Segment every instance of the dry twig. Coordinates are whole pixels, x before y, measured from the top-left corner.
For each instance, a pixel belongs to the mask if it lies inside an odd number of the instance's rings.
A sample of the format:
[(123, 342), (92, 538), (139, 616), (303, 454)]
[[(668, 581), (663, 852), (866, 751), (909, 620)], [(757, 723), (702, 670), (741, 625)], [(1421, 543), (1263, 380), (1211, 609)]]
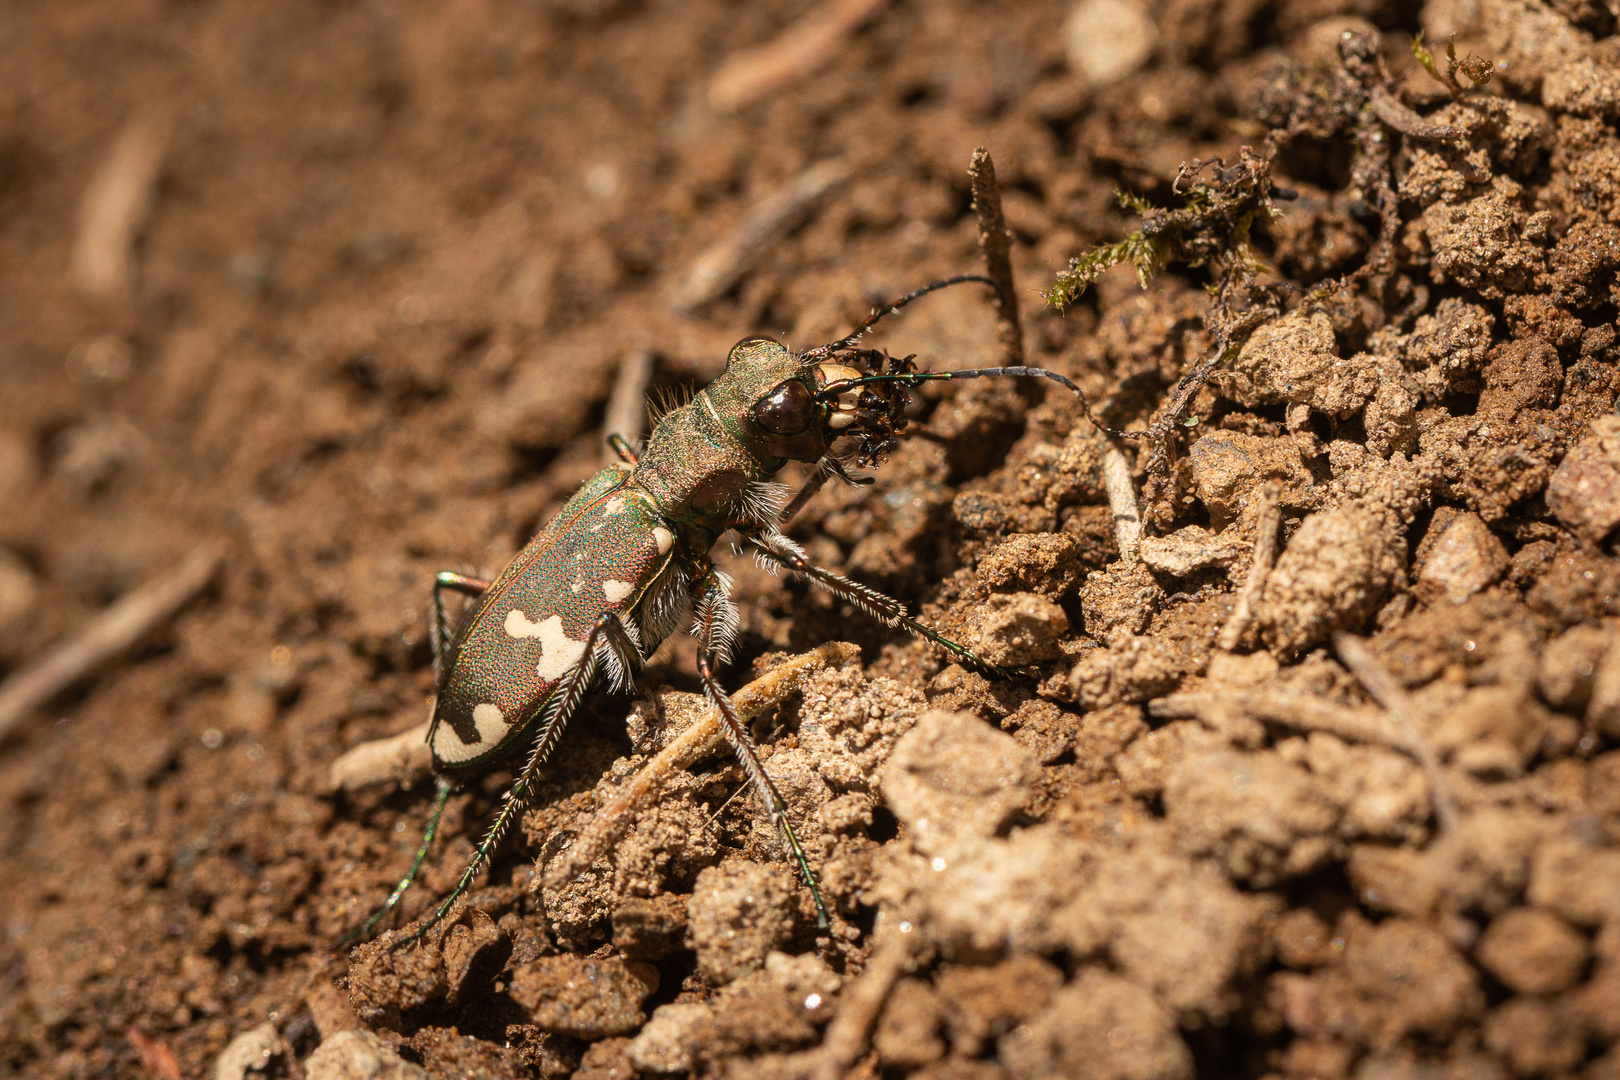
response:
[(72, 257), (72, 273), (79, 288), (92, 297), (106, 299), (128, 294), (134, 283), (134, 244), (149, 214), (167, 143), (165, 126), (150, 118), (137, 118), (126, 124), (99, 172), (87, 189), (82, 203), (79, 230)]
[(674, 283), (670, 290), (670, 301), (676, 312), (689, 312), (721, 296), (737, 283), (764, 249), (802, 223), (822, 198), (852, 175), (851, 167), (841, 160), (833, 159), (816, 164), (757, 204), (729, 234), (703, 252), (683, 278)]
[(1024, 352), (1017, 297), (1010, 260), (1010, 236), (1005, 222), (994, 164), (986, 148), (980, 147), (973, 152), (969, 169), (973, 203), (978, 223), (978, 240), (988, 276), (996, 283), (998, 330), (1002, 353), (1000, 363), (1007, 366), (1024, 365)]
[[(534, 881), (534, 888), (562, 889), (605, 854), (628, 830), (637, 811), (649, 802), (669, 775), (726, 746), (719, 711), (712, 707), (627, 781), (564, 851), (560, 852)], [(860, 656), (857, 645), (833, 642), (792, 658), (737, 691), (732, 701), (745, 723), (776, 707), (798, 690), (808, 676), (826, 667), (842, 665)]]
[(808, 13), (767, 44), (729, 57), (710, 80), (708, 96), (711, 107), (724, 112), (741, 109), (769, 95), (780, 88), (815, 71), (837, 54), (845, 38), (861, 26), (882, 4), (884, 0), (829, 0)]
[(1249, 690), (1208, 690), (1174, 694), (1152, 701), (1149, 706), (1150, 715), (1164, 719), (1198, 719), (1219, 730), (1227, 726), (1219, 722), (1222, 712), (1247, 716), (1302, 731), (1327, 733), (1349, 741), (1406, 750), (1406, 740), (1392, 728), (1383, 714), (1375, 710), (1343, 705), (1308, 692), (1275, 687)]
[(1122, 561), (1129, 563), (1137, 560), (1143, 528), (1138, 500), (1129, 465), (1117, 446), (1110, 444), (1103, 450), (1102, 467), (1104, 484), (1110, 508), (1116, 542)]
[(135, 1050), (144, 1068), (162, 1080), (182, 1080), (182, 1074), (176, 1055), (164, 1040), (147, 1036), (132, 1025), (126, 1029), (126, 1039)]
[(350, 791), (386, 781), (395, 781), (402, 787), (408, 787), (426, 778), (431, 773), (432, 759), (427, 739), (430, 722), (425, 722), (399, 734), (370, 741), (354, 747), (333, 761), (329, 770), (329, 784), (333, 791)]
[(1281, 485), (1274, 479), (1261, 487), (1260, 504), (1256, 516), (1256, 531), (1250, 568), (1231, 614), (1216, 643), (1220, 650), (1230, 652), (1243, 643), (1254, 617), (1254, 609), (1276, 560), (1278, 549)]
[(149, 630), (173, 616), (211, 581), (223, 555), (217, 547), (209, 546), (194, 553), (175, 570), (126, 594), (89, 622), (79, 633), (0, 685), (0, 737), (66, 687), (95, 670), (130, 647)]
[(1369, 101), (1374, 114), (1386, 125), (1410, 137), (1435, 141), (1456, 139), (1462, 136), (1460, 130), (1452, 125), (1439, 124), (1425, 118), (1408, 107), (1382, 85), (1374, 85), (1370, 92)]
[(881, 918), (876, 934), (876, 942), (865, 969), (844, 994), (838, 1013), (827, 1029), (820, 1049), (821, 1059), (813, 1074), (817, 1080), (836, 1080), (844, 1075), (865, 1051), (870, 1034), (895, 983), (911, 964), (916, 935), (908, 923), (894, 924), (894, 920), (885, 913)]
[(1414, 756), (1422, 767), (1429, 786), (1439, 827), (1442, 832), (1452, 830), (1457, 822), (1456, 812), (1439, 761), (1413, 721), (1414, 704), (1405, 690), (1374, 657), (1363, 640), (1341, 630), (1334, 635), (1334, 645), (1340, 660), (1374, 699), (1388, 711), (1394, 727), (1402, 739), (1402, 747)]
[[(647, 389), (652, 377), (655, 364), (653, 353), (646, 349), (637, 349), (626, 356), (619, 369), (604, 420), (603, 440), (614, 435), (621, 436), (632, 448), (639, 445), (646, 428), (647, 411), (646, 400)], [(619, 461), (618, 455), (609, 446), (603, 451), (610, 463)]]

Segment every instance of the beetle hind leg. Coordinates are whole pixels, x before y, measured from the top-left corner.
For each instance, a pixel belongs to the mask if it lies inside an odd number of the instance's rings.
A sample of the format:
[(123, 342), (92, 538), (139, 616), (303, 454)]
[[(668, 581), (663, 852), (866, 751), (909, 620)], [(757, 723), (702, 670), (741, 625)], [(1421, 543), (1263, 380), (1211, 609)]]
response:
[(508, 790), (498, 814), (476, 849), (473, 857), (454, 887), (428, 918), (408, 935), (389, 946), (398, 947), (418, 940), (443, 919), (469, 890), (480, 869), (488, 862), (495, 848), (527, 804), (540, 768), (549, 757), (566, 725), (584, 700), (598, 668), (598, 646), (604, 642), (629, 643), (617, 614), (607, 611), (597, 619), (586, 638), (580, 660), (567, 671), (545, 705), (532, 748), (520, 774)]
[(819, 884), (788, 815), (788, 804), (764, 767), (749, 731), (720, 683), (715, 670), (718, 664), (729, 659), (731, 643), (737, 628), (736, 610), (729, 598), (729, 579), (710, 565), (698, 587), (694, 632), (699, 642), (698, 671), (708, 696), (721, 714), (724, 731), (744, 769), (750, 784), (786, 841), (803, 878), (811, 892), (817, 912), (818, 928), (825, 930), (830, 924)]
[(419, 847), (405, 875), (398, 883), (385, 902), (376, 910), (357, 928), (343, 935), (337, 942), (338, 947), (343, 947), (365, 938), (376, 925), (396, 908), (415, 879), (435, 838), (452, 786), (448, 781), (441, 777), (436, 779), (436, 794)]

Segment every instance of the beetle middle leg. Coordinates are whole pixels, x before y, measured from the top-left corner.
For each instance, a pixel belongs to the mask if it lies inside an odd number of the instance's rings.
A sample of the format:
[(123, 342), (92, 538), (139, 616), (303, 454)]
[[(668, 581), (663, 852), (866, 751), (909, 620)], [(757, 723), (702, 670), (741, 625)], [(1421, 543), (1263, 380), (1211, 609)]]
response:
[(624, 437), (616, 432), (607, 436), (607, 443), (616, 456), (625, 464), (633, 467), (639, 463), (639, 456)]
[(432, 615), (429, 628), (430, 645), (435, 675), (440, 674), (442, 658), (447, 651), (454, 636), (450, 626), (443, 595), (446, 590), (476, 599), (490, 587), (491, 582), (458, 573), (446, 571), (436, 575), (432, 591)]
[(699, 642), (698, 671), (706, 691), (721, 715), (725, 733), (742, 765), (752, 787), (786, 841), (811, 894), (817, 911), (818, 927), (825, 930), (830, 924), (818, 882), (788, 817), (788, 804), (764, 767), (755, 744), (731, 699), (720, 684), (715, 667), (730, 658), (730, 647), (737, 628), (736, 610), (729, 597), (729, 579), (710, 564), (704, 572), (695, 591), (694, 614), (694, 634)]
[(997, 678), (1011, 678), (1021, 673), (989, 663), (971, 650), (907, 615), (903, 603), (869, 587), (812, 564), (797, 545), (774, 530), (756, 529), (744, 533), (753, 543), (761, 560), (770, 567), (785, 569), (803, 576), (890, 626), (902, 627), (914, 634), (939, 646), (964, 665)]

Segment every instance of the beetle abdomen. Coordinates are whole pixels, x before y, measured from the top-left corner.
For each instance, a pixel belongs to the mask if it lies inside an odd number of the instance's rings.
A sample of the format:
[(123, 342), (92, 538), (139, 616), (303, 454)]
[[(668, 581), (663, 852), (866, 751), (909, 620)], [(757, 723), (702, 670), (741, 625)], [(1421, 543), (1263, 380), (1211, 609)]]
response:
[[(596, 476), (516, 558), (483, 596), (457, 636), (440, 690), (429, 738), (437, 769), (465, 769), (503, 755), (522, 739), (564, 676), (582, 660), (591, 628), (605, 611), (617, 611), (632, 639), (646, 651), (656, 646), (639, 615), (643, 599), (670, 563), (675, 537), (648, 496), (622, 486), (627, 473), (611, 468)], [(597, 654), (613, 674), (623, 676), (624, 661), (609, 652), (605, 641)]]

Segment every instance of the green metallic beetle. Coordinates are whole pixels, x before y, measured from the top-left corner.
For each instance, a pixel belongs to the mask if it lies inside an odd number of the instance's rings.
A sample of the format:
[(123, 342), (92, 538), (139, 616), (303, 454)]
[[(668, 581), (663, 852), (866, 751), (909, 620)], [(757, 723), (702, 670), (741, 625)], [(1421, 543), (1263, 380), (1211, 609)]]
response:
[[(601, 672), (613, 688), (627, 688), (633, 672), (669, 634), (686, 622), (698, 642), (698, 674), (755, 791), (781, 832), (827, 925), (819, 887), (787, 815), (787, 804), (763, 767), (753, 742), (716, 674), (728, 660), (738, 624), (728, 576), (715, 567), (708, 553), (726, 531), (736, 531), (767, 568), (800, 574), (883, 621), (930, 639), (965, 664), (999, 673), (966, 649), (908, 617), (900, 602), (814, 565), (777, 527), (831, 476), (853, 482), (833, 444), (854, 437), (854, 458), (862, 465), (879, 465), (905, 427), (906, 388), (927, 381), (1008, 375), (1045, 377), (1081, 393), (1068, 379), (1040, 368), (1006, 367), (950, 372), (917, 371), (910, 361), (854, 346), (881, 317), (940, 287), (990, 278), (966, 275), (926, 285), (874, 313), (850, 336), (798, 355), (769, 338), (746, 338), (731, 349), (724, 373), (686, 404), (663, 415), (639, 457), (622, 439), (611, 440), (623, 463), (606, 468), (590, 480), (491, 583), (446, 572), (434, 582), (431, 644), (439, 683), (429, 734), (438, 792), (427, 830), (409, 871), (382, 907), (345, 941), (363, 935), (398, 904), (430, 848), (448, 794), (472, 773), (527, 747), (527, 759), (489, 830), (453, 891), (406, 941), (416, 940), (443, 917), (463, 894), (528, 799), (537, 773)], [(791, 460), (819, 466), (797, 498), (772, 479)], [(447, 590), (477, 598), (475, 606), (452, 639), (443, 601)]]

